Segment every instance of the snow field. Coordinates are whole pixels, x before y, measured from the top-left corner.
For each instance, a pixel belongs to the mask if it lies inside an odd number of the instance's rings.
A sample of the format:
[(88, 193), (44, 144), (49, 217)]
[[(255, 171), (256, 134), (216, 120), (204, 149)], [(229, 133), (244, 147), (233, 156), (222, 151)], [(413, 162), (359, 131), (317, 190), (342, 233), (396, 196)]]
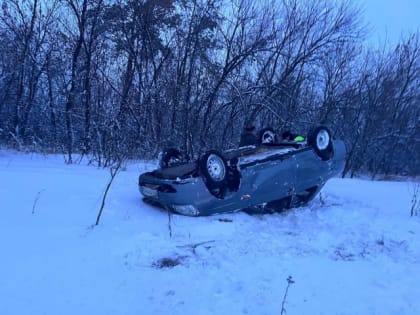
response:
[(153, 168), (156, 163), (132, 162), (118, 174), (110, 190), (99, 226), (93, 227), (105, 187), (110, 175), (108, 170), (80, 164), (66, 165), (61, 156), (46, 156), (0, 151), (0, 315), (47, 314), (280, 314), (288, 276), (292, 277), (285, 305), (288, 314), (420, 314), (420, 217), (410, 217), (410, 182), (376, 182), (357, 179), (332, 179), (308, 206), (273, 215), (251, 216), (241, 212), (194, 218), (172, 214), (170, 238), (168, 213), (143, 203), (137, 188), (137, 178), (140, 173)]

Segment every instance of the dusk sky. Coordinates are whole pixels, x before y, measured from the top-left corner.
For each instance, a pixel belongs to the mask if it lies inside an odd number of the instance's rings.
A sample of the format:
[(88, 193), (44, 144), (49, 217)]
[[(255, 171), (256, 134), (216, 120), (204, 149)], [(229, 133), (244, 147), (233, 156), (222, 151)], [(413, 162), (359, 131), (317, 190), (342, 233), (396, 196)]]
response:
[(375, 47), (387, 40), (392, 45), (396, 44), (402, 33), (414, 32), (420, 29), (420, 0), (358, 0), (364, 10), (366, 22), (370, 24), (372, 33), (369, 40)]

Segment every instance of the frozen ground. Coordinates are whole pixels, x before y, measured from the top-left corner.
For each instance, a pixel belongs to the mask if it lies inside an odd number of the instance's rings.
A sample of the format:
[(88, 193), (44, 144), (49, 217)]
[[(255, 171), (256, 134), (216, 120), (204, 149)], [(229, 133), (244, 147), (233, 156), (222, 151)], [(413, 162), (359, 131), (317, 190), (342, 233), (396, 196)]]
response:
[(317, 314), (420, 314), (420, 217), (410, 217), (411, 189), (414, 184), (406, 182), (375, 182), (357, 179), (332, 179), (325, 187), (319, 197), (306, 207), (292, 210), (282, 214), (251, 216), (244, 213), (236, 213), (194, 218), (172, 215), (172, 239), (169, 234), (168, 214), (143, 203), (137, 188), (138, 174), (153, 167), (152, 163), (134, 162), (128, 165), (127, 170), (118, 174), (110, 190), (100, 225), (93, 228), (105, 186), (109, 178), (109, 171), (85, 165), (65, 165), (62, 156), (41, 156), (0, 151), (0, 315), (163, 314), (202, 315), (213, 314), (281, 314), (288, 276), (292, 277), (284, 307), (288, 315)]

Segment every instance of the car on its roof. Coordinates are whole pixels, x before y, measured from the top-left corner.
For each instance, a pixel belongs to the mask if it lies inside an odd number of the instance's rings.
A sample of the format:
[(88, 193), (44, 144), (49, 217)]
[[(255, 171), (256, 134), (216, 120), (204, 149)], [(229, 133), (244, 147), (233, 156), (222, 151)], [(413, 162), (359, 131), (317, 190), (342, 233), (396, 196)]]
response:
[(304, 205), (314, 198), (328, 180), (342, 172), (345, 163), (346, 149), (343, 141), (333, 139), (331, 133), (327, 127), (319, 126), (308, 132), (307, 141), (302, 142), (288, 141), (277, 141), (275, 132), (270, 128), (263, 129), (260, 135), (258, 144), (225, 151), (209, 150), (199, 158), (191, 161), (170, 163), (171, 158), (179, 158), (179, 152), (174, 149), (164, 151), (160, 161), (160, 167), (150, 172), (145, 172), (139, 176), (139, 188), (145, 202), (161, 207), (176, 213), (192, 216), (202, 216), (235, 211), (244, 210), (250, 213), (269, 213), (281, 210)]

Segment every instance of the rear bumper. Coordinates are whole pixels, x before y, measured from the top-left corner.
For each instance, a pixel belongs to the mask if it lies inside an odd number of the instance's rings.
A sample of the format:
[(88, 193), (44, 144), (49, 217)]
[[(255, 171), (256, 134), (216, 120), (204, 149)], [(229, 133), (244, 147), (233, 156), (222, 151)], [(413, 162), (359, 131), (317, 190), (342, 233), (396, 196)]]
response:
[(207, 189), (203, 181), (200, 177), (194, 177), (186, 179), (173, 180), (156, 178), (150, 173), (145, 173), (140, 176), (139, 181), (139, 191), (149, 202), (158, 204), (165, 208), (178, 212), (182, 214), (195, 216), (207, 214), (203, 212), (204, 205), (214, 199), (216, 199)]

